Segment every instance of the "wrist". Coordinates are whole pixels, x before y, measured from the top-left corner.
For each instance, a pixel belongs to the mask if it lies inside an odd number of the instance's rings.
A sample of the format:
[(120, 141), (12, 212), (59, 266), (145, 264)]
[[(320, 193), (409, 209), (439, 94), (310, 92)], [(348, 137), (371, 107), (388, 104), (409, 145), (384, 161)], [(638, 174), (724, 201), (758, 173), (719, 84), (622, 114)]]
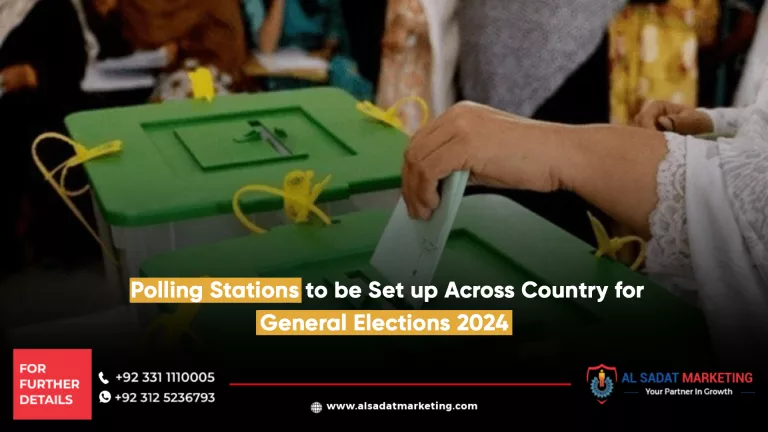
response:
[(547, 152), (550, 162), (550, 176), (556, 189), (572, 191), (578, 189), (584, 172), (590, 164), (589, 159), (590, 154), (589, 145), (590, 141), (586, 138), (587, 132), (584, 126), (558, 126), (551, 126), (550, 138), (543, 142), (548, 146)]
[(655, 194), (655, 180), (658, 167), (667, 154), (667, 138), (664, 133), (654, 130), (612, 125), (574, 126), (568, 133), (560, 152), (554, 160), (557, 165), (553, 168), (561, 180), (562, 188), (571, 191), (604, 210), (603, 205), (610, 206), (612, 202), (627, 201), (627, 193), (637, 192), (636, 196), (650, 202)]

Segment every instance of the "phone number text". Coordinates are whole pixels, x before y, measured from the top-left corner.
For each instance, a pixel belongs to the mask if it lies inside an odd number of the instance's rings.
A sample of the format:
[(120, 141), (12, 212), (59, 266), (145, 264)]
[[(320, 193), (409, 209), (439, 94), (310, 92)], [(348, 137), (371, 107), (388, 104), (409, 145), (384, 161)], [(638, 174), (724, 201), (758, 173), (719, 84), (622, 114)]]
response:
[(196, 393), (174, 392), (172, 393), (123, 393), (116, 395), (115, 400), (122, 403), (211, 403), (215, 402), (215, 393)]

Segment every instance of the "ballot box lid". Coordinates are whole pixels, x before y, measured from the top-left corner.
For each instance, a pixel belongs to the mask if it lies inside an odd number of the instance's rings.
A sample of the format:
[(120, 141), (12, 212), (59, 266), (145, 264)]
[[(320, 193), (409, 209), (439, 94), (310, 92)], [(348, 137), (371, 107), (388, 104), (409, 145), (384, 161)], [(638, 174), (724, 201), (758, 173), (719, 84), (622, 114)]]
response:
[[(107, 223), (118, 226), (141, 226), (197, 218), (231, 212), (233, 194), (244, 185), (259, 184), (282, 188), (285, 175), (294, 170), (313, 170), (315, 182), (333, 176), (317, 202), (345, 199), (354, 194), (379, 191), (399, 187), (403, 152), (409, 139), (402, 132), (368, 117), (356, 109), (356, 100), (343, 90), (322, 87), (318, 88), (263, 93), (220, 96), (209, 102), (201, 100), (168, 101), (163, 103), (80, 112), (67, 117), (66, 124), (73, 139), (89, 148), (117, 139), (124, 143), (120, 153), (92, 160), (85, 164), (94, 194)], [(254, 192), (243, 197), (242, 210), (249, 213), (281, 209), (283, 198)]]
[[(507, 198), (495, 195), (473, 195), (464, 199), (433, 281), (440, 291), (440, 296), (424, 304), (424, 309), (445, 310), (513, 310), (512, 337), (491, 337), (506, 349), (545, 341), (589, 355), (620, 346), (623, 354), (634, 355), (645, 352), (641, 342), (651, 344), (656, 352), (667, 342), (679, 348), (679, 343), (690, 343), (700, 347), (708, 347), (706, 327), (701, 313), (643, 276), (610, 259), (595, 257), (593, 248)], [(328, 296), (323, 299), (303, 297), (303, 304), (202, 304), (193, 324), (198, 335), (214, 344), (228, 344), (241, 348), (254, 344), (261, 346), (273, 338), (256, 337), (254, 329), (256, 310), (283, 309), (325, 310), (330, 309), (383, 308), (382, 303), (371, 299), (361, 305), (334, 297), (335, 281), (347, 286), (358, 285), (366, 291), (371, 280), (392, 285), (397, 281), (384, 281), (368, 263), (389, 217), (386, 212), (365, 211), (341, 216), (329, 226), (281, 226), (267, 233), (174, 252), (150, 259), (142, 266), (142, 275), (151, 278), (187, 277), (301, 277), (304, 283), (328, 287)], [(529, 281), (548, 286), (587, 284), (610, 287), (602, 303), (596, 298), (526, 298), (521, 287)], [(508, 299), (442, 298), (450, 281), (459, 286), (513, 286), (515, 295)], [(614, 287), (619, 280), (625, 285), (644, 286), (640, 299), (617, 299)], [(399, 337), (397, 343), (410, 343), (420, 350), (451, 338), (431, 337), (426, 345), (422, 338)], [(382, 352), (386, 337), (374, 338), (374, 351)], [(320, 345), (347, 338), (318, 338)], [(397, 308), (404, 308), (394, 299), (386, 302)]]

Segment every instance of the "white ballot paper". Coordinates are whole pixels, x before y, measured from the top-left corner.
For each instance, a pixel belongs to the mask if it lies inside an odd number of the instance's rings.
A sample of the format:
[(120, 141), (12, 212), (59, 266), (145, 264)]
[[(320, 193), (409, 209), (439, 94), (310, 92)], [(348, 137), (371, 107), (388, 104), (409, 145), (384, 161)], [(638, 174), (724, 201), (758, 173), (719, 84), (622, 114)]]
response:
[(288, 47), (271, 54), (267, 54), (255, 53), (256, 57), (261, 66), (270, 72), (279, 72), (289, 70), (327, 70), (330, 64), (324, 59), (311, 56), (308, 52), (294, 47)]
[(406, 300), (414, 307), (418, 309), (423, 306), (423, 299), (415, 299), (411, 297), (411, 285), (429, 285), (439, 263), (461, 203), (469, 177), (469, 172), (456, 172), (443, 181), (440, 205), (433, 213), (429, 221), (410, 219), (404, 200), (400, 199), (383, 233), (375, 250), (370, 264), (392, 284), (402, 283), (405, 288)]

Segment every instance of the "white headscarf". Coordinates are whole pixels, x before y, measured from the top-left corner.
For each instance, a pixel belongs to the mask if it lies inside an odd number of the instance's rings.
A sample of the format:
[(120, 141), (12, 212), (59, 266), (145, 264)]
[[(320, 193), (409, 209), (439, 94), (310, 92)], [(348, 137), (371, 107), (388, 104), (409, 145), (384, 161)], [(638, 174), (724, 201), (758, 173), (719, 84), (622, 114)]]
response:
[(0, 46), (2, 46), (9, 34), (20, 24), (21, 24), (28, 14), (38, 2), (38, 0), (0, 0)]

